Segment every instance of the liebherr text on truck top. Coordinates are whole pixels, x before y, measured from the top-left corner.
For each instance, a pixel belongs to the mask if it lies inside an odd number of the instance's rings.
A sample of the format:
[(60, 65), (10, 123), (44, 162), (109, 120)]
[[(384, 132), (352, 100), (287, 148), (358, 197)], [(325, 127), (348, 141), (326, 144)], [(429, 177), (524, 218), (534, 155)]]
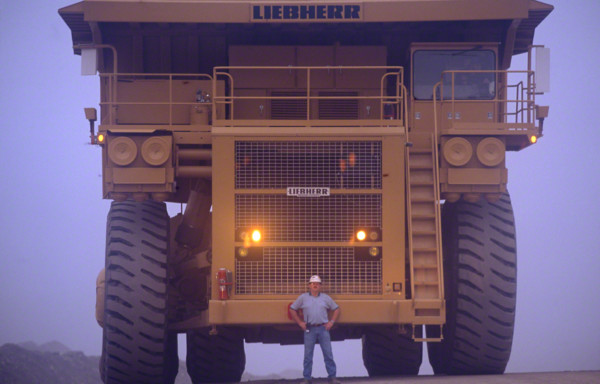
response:
[[(302, 343), (302, 334), (289, 316), (289, 307), (313, 274), (323, 277), (323, 290), (341, 306), (341, 316), (331, 332), (333, 340), (362, 339), (364, 364), (370, 376), (418, 374), (424, 341), (428, 343), (429, 359), (436, 374), (502, 374), (510, 357), (516, 306), (516, 237), (505, 158), (507, 151), (519, 151), (539, 141), (549, 109), (537, 101), (549, 88), (549, 49), (533, 44), (534, 31), (554, 7), (536, 0), (377, 0), (349, 1), (85, 0), (58, 10), (72, 32), (74, 53), (82, 57), (82, 73), (100, 76), (100, 108), (85, 108), (92, 142), (102, 152), (102, 196), (113, 201), (108, 214), (105, 267), (98, 277), (96, 317), (104, 332), (100, 373), (105, 383), (173, 383), (178, 370), (177, 333), (187, 333), (187, 369), (194, 383), (239, 381), (245, 366), (244, 342)], [(514, 55), (527, 55), (527, 67), (509, 70)], [(181, 204), (181, 213), (169, 218), (167, 203)]]

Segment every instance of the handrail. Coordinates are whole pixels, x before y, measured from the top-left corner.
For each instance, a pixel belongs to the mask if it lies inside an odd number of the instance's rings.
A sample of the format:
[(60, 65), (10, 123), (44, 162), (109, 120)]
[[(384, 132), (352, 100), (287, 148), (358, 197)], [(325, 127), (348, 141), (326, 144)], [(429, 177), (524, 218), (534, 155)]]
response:
[[(389, 119), (399, 121), (402, 125), (406, 116), (406, 106), (406, 93), (402, 93), (404, 70), (401, 66), (273, 66), (220, 66), (213, 69), (213, 77), (215, 81), (224, 77), (228, 84), (229, 93), (222, 95), (218, 94), (217, 90), (213, 87), (213, 107), (214, 113), (213, 120), (236, 120), (237, 116), (234, 109), (234, 100), (263, 100), (267, 101), (280, 100), (300, 100), (306, 102), (306, 114), (305, 121), (311, 121), (312, 111), (312, 101), (317, 100), (375, 100), (380, 102), (380, 120), (384, 118), (385, 105), (395, 106), (395, 115)], [(318, 95), (312, 94), (313, 87), (311, 83), (312, 75), (318, 71), (327, 71), (331, 73), (332, 69), (341, 72), (355, 70), (385, 70), (378, 84), (368, 89), (380, 89), (380, 95), (376, 96), (359, 95), (355, 96), (343, 95)], [(298, 85), (293, 88), (286, 88), (286, 90), (302, 92), (300, 95), (284, 95), (236, 96), (236, 82), (231, 71), (254, 71), (252, 70), (288, 71), (292, 74), (304, 72), (306, 79), (302, 86)], [(220, 116), (216, 110), (217, 105), (229, 105), (229, 117)], [(396, 78), (393, 95), (387, 95), (387, 80)], [(336, 88), (324, 88), (325, 91), (331, 90), (344, 91), (344, 89)]]
[[(100, 79), (108, 79), (108, 100), (99, 102), (101, 107), (105, 106), (108, 107), (107, 117), (110, 124), (117, 124), (115, 110), (120, 106), (169, 106), (168, 117), (168, 124), (173, 125), (173, 106), (184, 105), (197, 105), (197, 101), (182, 102), (174, 101), (173, 81), (178, 80), (204, 80), (213, 81), (212, 75), (197, 73), (99, 73)], [(138, 80), (164, 80), (168, 81), (168, 88), (164, 100), (158, 101), (119, 101), (117, 94), (117, 85), (119, 81), (135, 81)]]
[[(198, 104), (194, 100), (184, 101), (175, 97), (174, 80), (206, 80), (212, 83), (206, 87), (212, 91), (210, 103), (213, 119), (225, 124), (225, 120), (233, 120), (237, 117), (234, 108), (235, 100), (304, 100), (306, 104), (306, 121), (315, 121), (311, 114), (314, 109), (311, 101), (328, 100), (351, 100), (374, 101), (379, 104), (379, 119), (370, 117), (365, 119), (373, 122), (386, 119), (388, 123), (379, 122), (375, 125), (385, 125), (404, 126), (407, 115), (407, 93), (404, 87), (404, 68), (399, 66), (348, 66), (344, 67), (316, 66), (291, 66), (257, 67), (214, 67), (212, 76), (208, 74), (188, 73), (104, 73), (99, 75), (105, 87), (105, 97), (99, 105), (108, 109), (102, 113), (102, 119), (110, 124), (118, 124), (117, 109), (121, 106), (165, 106), (169, 109), (165, 112), (163, 124), (174, 125), (174, 107), (187, 105), (192, 106)], [(304, 87), (289, 88), (289, 90), (300, 91), (301, 95), (291, 95), (239, 96), (236, 90), (236, 80), (230, 70), (284, 70), (297, 73), (303, 71), (306, 77)], [(378, 82), (367, 88), (372, 90), (379, 89), (379, 95), (316, 95), (311, 92), (314, 88), (311, 82), (314, 73), (322, 70), (343, 72), (354, 71), (377, 70), (385, 71)], [(153, 80), (163, 80), (168, 82), (161, 86), (164, 93), (155, 93), (146, 101), (122, 98), (122, 91), (117, 92), (120, 83), (128, 81), (150, 81)], [(224, 79), (229, 87), (223, 94), (223, 89), (217, 83)], [(326, 91), (333, 90), (342, 92), (346, 90), (333, 87), (322, 89)], [(229, 116), (222, 114), (228, 109)], [(387, 112), (388, 108), (394, 113)]]
[[(440, 188), (439, 163), (439, 158), (438, 129), (437, 124), (434, 124), (434, 131), (432, 145), (433, 146), (432, 151), (434, 155), (433, 173), (434, 189), (435, 218), (436, 228), (436, 248), (438, 280), (438, 290), (439, 298), (444, 299), (444, 280), (442, 264), (442, 241), (441, 236), (442, 232), (441, 223), (441, 203)], [(437, 121), (437, 117), (435, 109), (435, 99), (434, 101), (434, 121)]]
[[(434, 90), (433, 99), (435, 104), (438, 94), (441, 105), (446, 102), (450, 103), (452, 115), (456, 114), (456, 104), (473, 103), (479, 104), (486, 103), (494, 103), (498, 112), (500, 122), (508, 123), (535, 124), (535, 73), (530, 70), (449, 70), (442, 72), (441, 81), (434, 86)], [(522, 79), (513, 84), (507, 84), (500, 88), (500, 92), (495, 91), (492, 98), (460, 98), (456, 96), (456, 76), (460, 74), (489, 74), (494, 76), (494, 86), (497, 90), (499, 86), (499, 79), (504, 78), (507, 83), (510, 75), (525, 77), (527, 85)], [(445, 98), (444, 85), (444, 76), (450, 76), (450, 98)], [(513, 99), (508, 98), (508, 92), (501, 92), (512, 88), (516, 89), (515, 95)], [(509, 121), (510, 116), (514, 116), (514, 121)], [(500, 113), (502, 105), (506, 109)]]
[[(410, 162), (409, 145), (410, 147), (410, 133), (407, 128), (405, 135), (406, 135), (406, 145), (404, 146), (405, 168), (405, 193), (406, 197), (405, 199), (407, 230), (407, 234), (412, 234), (412, 201)], [(409, 269), (413, 305), (414, 307), (415, 295), (415, 291), (414, 261), (414, 255), (412, 235), (407, 236), (408, 245)], [(406, 87), (402, 85), (403, 92), (406, 94)], [(408, 108), (406, 104), (404, 108)]]

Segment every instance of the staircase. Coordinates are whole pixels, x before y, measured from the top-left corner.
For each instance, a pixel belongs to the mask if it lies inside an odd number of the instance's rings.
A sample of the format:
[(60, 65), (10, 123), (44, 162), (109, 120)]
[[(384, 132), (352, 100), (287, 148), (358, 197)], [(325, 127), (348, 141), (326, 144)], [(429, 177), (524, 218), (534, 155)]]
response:
[(433, 133), (411, 133), (410, 138), (412, 146), (408, 146), (407, 163), (408, 206), (407, 213), (408, 217), (409, 245), (411, 284), (414, 316), (413, 337), (414, 341), (441, 341), (441, 328), (439, 338), (429, 338), (425, 339), (418, 336), (419, 332), (415, 332), (415, 327), (419, 325), (442, 325), (445, 321), (442, 263), (440, 213), (439, 198), (439, 181), (437, 175), (437, 161), (436, 144)]

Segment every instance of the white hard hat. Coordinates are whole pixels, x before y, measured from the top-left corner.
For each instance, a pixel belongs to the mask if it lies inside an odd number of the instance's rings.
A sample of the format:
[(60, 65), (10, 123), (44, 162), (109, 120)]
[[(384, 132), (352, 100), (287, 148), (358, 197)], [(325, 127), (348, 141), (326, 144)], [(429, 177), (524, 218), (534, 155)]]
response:
[(309, 283), (321, 283), (321, 278), (317, 275), (313, 275), (315, 276), (310, 277)]

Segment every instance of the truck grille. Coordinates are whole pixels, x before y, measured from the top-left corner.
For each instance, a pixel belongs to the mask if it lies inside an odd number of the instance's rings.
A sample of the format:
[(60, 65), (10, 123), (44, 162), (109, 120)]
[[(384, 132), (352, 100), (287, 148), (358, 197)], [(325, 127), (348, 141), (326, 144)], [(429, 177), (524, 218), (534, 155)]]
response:
[[(235, 141), (235, 226), (237, 242), (241, 232), (259, 228), (262, 233), (262, 247), (248, 257), (237, 257), (235, 263), (235, 293), (241, 295), (295, 295), (304, 291), (310, 275), (319, 274), (323, 278), (325, 291), (332, 294), (367, 295), (382, 294), (382, 258), (365, 257), (351, 242), (358, 228), (382, 228), (382, 171), (382, 141), (358, 141)], [(330, 188), (330, 196), (312, 197), (287, 196), (284, 191), (287, 187)], [(276, 242), (296, 244), (272, 244)], [(342, 244), (320, 244), (325, 242)]]
[(293, 142), (239, 141), (235, 145), (236, 167), (235, 187), (239, 189), (274, 189), (292, 187), (323, 187), (353, 189), (381, 189), (381, 142), (375, 141), (347, 141), (341, 142), (319, 141)]
[(316, 198), (301, 198), (279, 194), (241, 194), (236, 196), (235, 206), (236, 210), (236, 231), (260, 228), (265, 242), (282, 241), (300, 242), (305, 241), (317, 242), (322, 241), (331, 241), (346, 242), (351, 240), (356, 230), (362, 228), (381, 228), (381, 194), (347, 194)]
[(264, 247), (262, 260), (252, 260), (248, 261), (236, 260), (235, 294), (256, 295), (266, 294), (273, 295), (296, 295), (305, 291), (307, 287), (307, 282), (311, 275), (317, 274), (321, 276), (324, 282), (323, 291), (332, 294), (381, 294), (381, 283), (382, 265), (381, 260), (365, 261), (356, 260), (353, 247)]

